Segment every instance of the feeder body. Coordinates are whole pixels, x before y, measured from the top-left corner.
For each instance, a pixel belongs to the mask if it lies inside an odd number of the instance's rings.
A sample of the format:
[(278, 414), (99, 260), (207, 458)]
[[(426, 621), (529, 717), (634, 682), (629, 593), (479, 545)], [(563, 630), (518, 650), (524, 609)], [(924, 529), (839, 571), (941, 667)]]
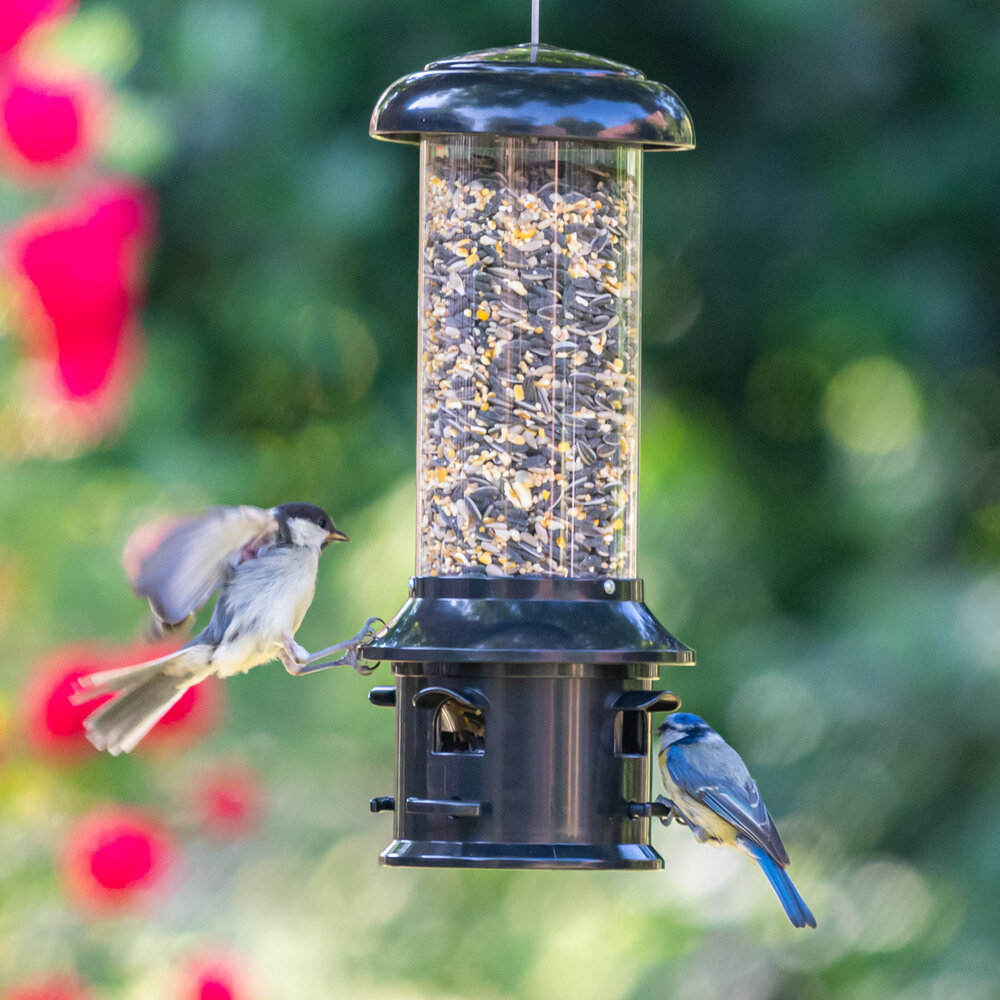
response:
[(635, 574), (639, 374), (641, 148), (516, 136), (441, 134), (421, 140), (421, 220), (417, 574), (421, 576), (631, 577)]
[(367, 660), (391, 662), (395, 684), (372, 692), (373, 704), (394, 708), (396, 720), (395, 794), (373, 798), (373, 810), (393, 808), (394, 839), (381, 856), (386, 865), (650, 869), (663, 864), (649, 842), (654, 712), (675, 711), (680, 700), (653, 687), (661, 664), (694, 663), (694, 652), (670, 634), (645, 606), (636, 561), (640, 333), (641, 151), (693, 148), (694, 136), (688, 112), (673, 92), (626, 65), (549, 46), (523, 45), (441, 59), (389, 86), (373, 111), (370, 133), (378, 139), (421, 144), (416, 570), (407, 603), (361, 655)]

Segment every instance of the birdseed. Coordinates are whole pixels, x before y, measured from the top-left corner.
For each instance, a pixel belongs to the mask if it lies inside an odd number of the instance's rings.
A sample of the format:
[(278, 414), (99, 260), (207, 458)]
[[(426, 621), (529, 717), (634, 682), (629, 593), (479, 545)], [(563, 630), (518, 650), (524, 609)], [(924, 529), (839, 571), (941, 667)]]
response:
[(638, 154), (547, 141), (497, 140), (496, 146), (471, 145), (468, 136), (423, 143), (422, 330), (418, 571), (424, 574), (498, 576), (633, 576), (638, 388)]

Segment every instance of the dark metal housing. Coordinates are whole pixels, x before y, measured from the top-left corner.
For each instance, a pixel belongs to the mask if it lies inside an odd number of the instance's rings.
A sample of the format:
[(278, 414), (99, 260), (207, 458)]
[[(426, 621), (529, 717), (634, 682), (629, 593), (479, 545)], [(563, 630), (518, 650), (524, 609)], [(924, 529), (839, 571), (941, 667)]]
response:
[(675, 710), (681, 703), (672, 693), (654, 688), (659, 664), (693, 664), (694, 652), (663, 629), (642, 601), (642, 583), (636, 580), (494, 580), (430, 577), (413, 580), (412, 596), (384, 635), (364, 651), (367, 659), (391, 661), (396, 679), (395, 687), (372, 689), (372, 703), (396, 709), (396, 785), (394, 797), (373, 799), (373, 810), (394, 808), (394, 838), (380, 858), (387, 865), (489, 867), (660, 868), (663, 862), (649, 843), (650, 819), (630, 807), (650, 799), (651, 714)]

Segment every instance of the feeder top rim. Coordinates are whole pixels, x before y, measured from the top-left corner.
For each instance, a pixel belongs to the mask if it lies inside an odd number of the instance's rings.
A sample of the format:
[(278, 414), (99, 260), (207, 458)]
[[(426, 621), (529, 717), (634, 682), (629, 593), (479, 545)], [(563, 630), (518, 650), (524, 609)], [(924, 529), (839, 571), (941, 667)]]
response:
[(429, 135), (473, 134), (577, 141), (610, 146), (637, 146), (648, 151), (692, 149), (696, 144), (690, 114), (675, 93), (664, 85), (647, 79), (642, 72), (619, 62), (548, 45), (524, 43), (516, 46), (477, 51), (430, 62), (423, 70), (398, 79), (380, 97), (371, 117), (370, 134), (380, 140), (414, 143)]
[[(565, 49), (541, 43), (534, 47), (529, 43), (522, 43), (514, 46), (478, 50), (433, 61), (424, 66), (424, 71), (477, 68), (502, 72), (507, 67), (513, 66), (530, 71), (543, 71), (561, 69), (568, 72), (610, 73), (645, 79), (645, 75), (640, 71), (623, 63), (575, 50)], [(533, 48), (538, 52), (536, 58), (532, 59)]]

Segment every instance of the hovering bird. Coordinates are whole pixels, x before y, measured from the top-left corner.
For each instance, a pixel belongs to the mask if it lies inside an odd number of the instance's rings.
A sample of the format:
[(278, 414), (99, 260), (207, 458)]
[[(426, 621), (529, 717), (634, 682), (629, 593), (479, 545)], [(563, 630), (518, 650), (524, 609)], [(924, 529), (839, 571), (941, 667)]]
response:
[[(124, 564), (136, 595), (147, 598), (161, 632), (183, 627), (217, 590), (219, 597), (207, 627), (176, 652), (136, 665), (94, 673), (78, 680), (78, 700), (114, 692), (117, 696), (93, 712), (84, 722), (89, 741), (114, 755), (132, 750), (187, 689), (210, 676), (228, 677), (277, 658), (295, 675), (347, 663), (363, 674), (373, 669), (358, 664), (358, 649), (374, 634), (372, 617), (358, 634), (346, 642), (310, 654), (293, 638), (313, 599), (320, 554), (329, 542), (350, 540), (321, 508), (307, 503), (287, 503), (267, 510), (250, 506), (212, 508), (200, 517), (150, 525), (138, 531), (126, 546)], [(337, 651), (346, 654), (337, 660), (322, 660)]]
[(689, 827), (700, 841), (741, 850), (759, 865), (795, 927), (816, 927), (815, 918), (784, 870), (789, 858), (771, 818), (742, 759), (720, 736), (698, 716), (688, 713), (674, 713), (666, 718), (658, 730), (662, 735), (658, 761), (667, 796), (657, 798), (668, 810), (662, 820), (666, 825), (673, 819)]

